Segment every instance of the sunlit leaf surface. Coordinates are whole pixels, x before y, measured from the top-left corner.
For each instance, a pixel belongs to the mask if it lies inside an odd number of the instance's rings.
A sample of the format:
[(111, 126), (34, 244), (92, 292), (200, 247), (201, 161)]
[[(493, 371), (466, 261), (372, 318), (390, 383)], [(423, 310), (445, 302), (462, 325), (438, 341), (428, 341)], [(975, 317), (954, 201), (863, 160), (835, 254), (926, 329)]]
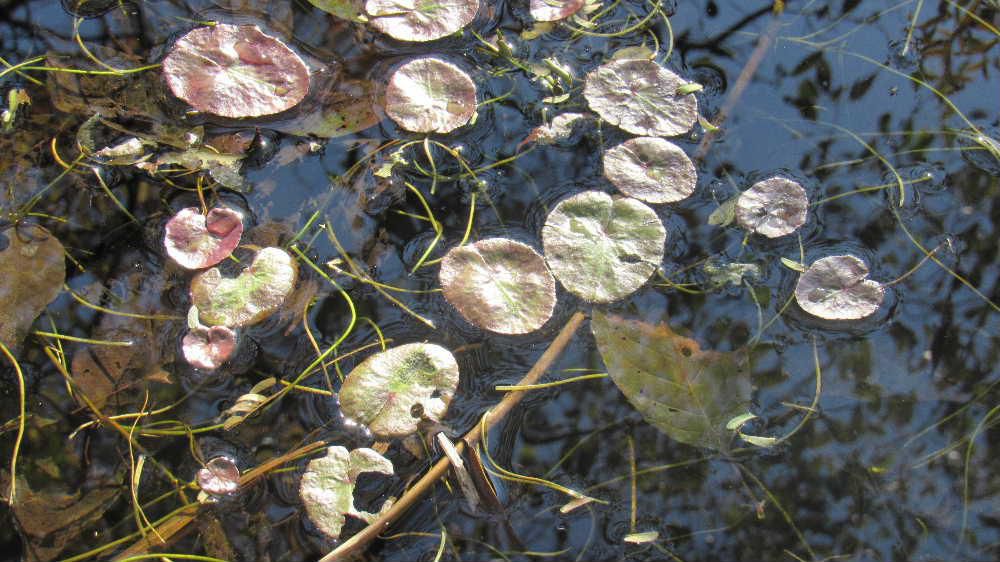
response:
[(199, 308), (201, 323), (212, 326), (240, 327), (258, 323), (278, 310), (295, 285), (297, 274), (297, 265), (290, 255), (278, 248), (264, 248), (257, 253), (249, 267), (234, 278), (225, 278), (217, 267), (206, 271), (192, 279), (190, 290), (193, 304)]
[[(373, 449), (361, 448), (350, 451), (341, 446), (333, 446), (328, 448), (326, 456), (312, 460), (307, 465), (300, 484), (299, 493), (309, 517), (319, 530), (331, 538), (338, 538), (348, 515), (370, 523), (377, 515), (357, 509), (354, 504), (354, 490), (359, 474), (371, 472), (392, 475), (394, 471), (392, 463)], [(383, 510), (390, 506), (391, 502), (387, 501), (383, 505)]]
[(231, 254), (239, 244), (243, 231), (242, 214), (230, 208), (220, 207), (211, 209), (207, 215), (202, 214), (198, 208), (188, 207), (180, 211), (167, 222), (164, 242), (167, 254), (180, 265), (188, 269), (200, 269), (216, 265)]
[(530, 14), (534, 20), (542, 22), (547, 22), (563, 20), (571, 16), (580, 10), (584, 5), (584, 0), (530, 0)]
[(632, 134), (651, 136), (674, 136), (683, 134), (691, 129), (698, 117), (698, 103), (694, 95), (678, 95), (677, 90), (687, 84), (681, 77), (651, 60), (613, 60), (587, 74), (584, 90), (584, 94), (591, 109), (598, 113), (604, 120)]
[(805, 224), (809, 202), (805, 190), (799, 183), (784, 177), (776, 176), (756, 183), (738, 197), (735, 210), (735, 216), (739, 225), (750, 232), (758, 233), (770, 238), (774, 238), (790, 234)]
[(693, 193), (697, 182), (697, 171), (692, 161), (680, 147), (666, 140), (654, 137), (637, 137), (624, 142), (605, 151), (603, 160), (605, 177), (623, 193), (634, 198), (653, 204), (675, 202), (685, 199)]
[(408, 62), (396, 70), (390, 78), (385, 97), (386, 113), (404, 129), (415, 132), (447, 133), (469, 122), (476, 113), (476, 87), (471, 78), (462, 70), (453, 64), (434, 57), (425, 57)]
[(851, 255), (834, 255), (817, 260), (801, 275), (795, 289), (795, 298), (800, 307), (811, 315), (830, 320), (857, 320), (871, 315), (878, 309), (884, 299), (885, 287), (877, 281), (868, 279), (869, 271), (865, 263), (860, 259)]
[(371, 26), (384, 33), (398, 40), (418, 42), (429, 41), (451, 35), (468, 25), (475, 17), (479, 8), (479, 0), (367, 0), (365, 7)]

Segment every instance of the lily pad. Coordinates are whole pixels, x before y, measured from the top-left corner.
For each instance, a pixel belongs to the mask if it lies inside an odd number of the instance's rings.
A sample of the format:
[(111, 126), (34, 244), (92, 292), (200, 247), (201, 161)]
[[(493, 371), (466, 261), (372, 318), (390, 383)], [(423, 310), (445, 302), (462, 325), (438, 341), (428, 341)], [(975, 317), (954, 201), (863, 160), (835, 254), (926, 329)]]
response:
[(370, 25), (382, 32), (398, 40), (417, 42), (430, 41), (453, 34), (468, 25), (475, 17), (479, 8), (479, 0), (366, 0), (365, 9), (369, 16)]
[(310, 79), (309, 69), (301, 58), (279, 39), (263, 33), (256, 25), (217, 24), (193, 29), (177, 41), (163, 62), (163, 72), (167, 83), (173, 93), (199, 111), (231, 118), (256, 117), (284, 112), (297, 104), (308, 94)]
[(0, 236), (6, 246), (0, 252), (0, 340), (10, 349), (16, 348), (36, 318), (59, 293), (65, 281), (65, 265), (64, 248), (57, 238), (38, 225), (25, 225), (4, 230)]
[(363, 0), (308, 0), (310, 4), (339, 18), (350, 21), (363, 22), (367, 19), (363, 15)]
[[(373, 449), (361, 448), (350, 451), (341, 446), (333, 446), (328, 448), (326, 456), (312, 460), (307, 465), (300, 484), (300, 496), (310, 519), (325, 534), (334, 540), (338, 538), (348, 515), (371, 523), (378, 515), (359, 510), (354, 505), (353, 495), (358, 476), (363, 473), (378, 473), (391, 475), (395, 472), (392, 463)], [(382, 511), (391, 506), (391, 501), (386, 501), (382, 507)]]
[(349, 374), (342, 387), (339, 398), (343, 413), (353, 420), (366, 426), (380, 438), (402, 437), (416, 432), (421, 419), (439, 421), (445, 414), (459, 382), (459, 368), (453, 355), (446, 349), (438, 345), (426, 343), (412, 343), (395, 347), (368, 357)]
[(578, 12), (584, 5), (584, 0), (530, 0), (530, 14), (535, 21), (544, 22), (550, 22), (562, 20), (568, 18)]
[(790, 234), (803, 225), (806, 220), (809, 201), (805, 190), (799, 183), (787, 178), (776, 176), (756, 183), (738, 197), (735, 210), (736, 222), (743, 228), (751, 232), (758, 233), (770, 238), (774, 238)]
[(200, 488), (208, 494), (217, 495), (227, 495), (236, 492), (239, 488), (240, 472), (234, 460), (227, 456), (219, 456), (208, 461), (204, 467), (197, 472), (196, 478)]
[(447, 133), (468, 123), (476, 113), (476, 87), (469, 75), (455, 65), (434, 57), (425, 57), (408, 62), (395, 71), (389, 81), (386, 93), (386, 114), (404, 129), (415, 132), (428, 133)]
[(166, 232), (164, 242), (167, 254), (182, 267), (189, 269), (201, 269), (215, 265), (230, 255), (239, 244), (243, 231), (242, 214), (232, 209), (224, 207), (213, 208), (207, 215), (203, 215), (198, 208), (188, 207), (175, 214), (167, 223), (165, 228)]
[(609, 376), (645, 420), (674, 439), (683, 443), (725, 451), (734, 432), (726, 427), (730, 419), (747, 412), (750, 403), (751, 386), (746, 353), (741, 351), (728, 352), (702, 351), (695, 340), (678, 335), (666, 324), (654, 325), (596, 311), (591, 321), (592, 330)]
[(639, 201), (629, 198), (613, 198), (604, 192), (585, 191), (560, 202), (547, 217), (542, 233), (545, 257), (553, 273), (566, 289), (588, 302), (607, 303), (622, 299), (639, 289), (656, 270), (663, 258), (666, 233), (662, 223), (653, 210)]
[(698, 103), (694, 95), (678, 93), (678, 89), (689, 83), (671, 71), (650, 60), (633, 59), (611, 61), (590, 72), (586, 77), (584, 95), (590, 107), (606, 121), (632, 134), (650, 136), (675, 136), (688, 132), (698, 119)]
[(507, 334), (525, 334), (540, 328), (551, 316), (556, 302), (555, 281), (548, 269), (542, 256), (529, 246), (513, 240), (501, 238), (491, 238), (451, 249), (443, 258), (439, 278), (446, 299), (472, 324), (495, 332)]
[(857, 320), (871, 315), (878, 309), (884, 298), (885, 289), (883, 285), (874, 280), (868, 279), (869, 271), (864, 261), (852, 255), (834, 255), (817, 260), (801, 275), (795, 289), (795, 300), (803, 310), (812, 315), (829, 320)]
[(236, 348), (237, 343), (236, 334), (233, 330), (225, 326), (216, 326), (208, 327), (202, 326), (191, 330), (182, 338), (182, 348), (183, 354), (188, 363), (197, 368), (208, 371), (217, 369), (231, 357)]
[(697, 171), (692, 161), (680, 147), (673, 143), (657, 137), (637, 137), (611, 148), (604, 153), (604, 176), (624, 194), (649, 203), (668, 203), (682, 200), (693, 194), (697, 181)]
[(218, 268), (213, 268), (198, 275), (192, 280), (190, 291), (193, 305), (199, 309), (200, 322), (212, 326), (242, 327), (260, 322), (278, 310), (295, 285), (297, 274), (297, 264), (285, 251), (270, 246), (259, 251), (248, 268), (235, 278), (224, 278)]

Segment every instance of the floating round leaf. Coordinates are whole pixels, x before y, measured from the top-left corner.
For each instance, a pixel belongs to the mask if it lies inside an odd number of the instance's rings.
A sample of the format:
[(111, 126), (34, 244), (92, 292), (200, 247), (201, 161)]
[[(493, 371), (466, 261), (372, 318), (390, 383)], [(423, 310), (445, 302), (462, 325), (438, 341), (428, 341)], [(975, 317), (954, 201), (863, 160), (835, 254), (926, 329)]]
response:
[(668, 141), (655, 137), (637, 137), (611, 148), (604, 153), (604, 174), (619, 190), (627, 195), (649, 203), (667, 203), (679, 201), (693, 194), (697, 180), (697, 171), (692, 161), (680, 147)]
[(216, 369), (226, 362), (232, 355), (236, 348), (236, 335), (233, 330), (225, 326), (215, 326), (209, 327), (201, 326), (190, 330), (182, 339), (182, 351), (187, 362), (196, 368), (209, 371)]
[(310, 79), (309, 70), (303, 60), (285, 44), (276, 38), (265, 34), (255, 25), (217, 24), (194, 29), (178, 40), (163, 62), (163, 71), (168, 85), (174, 94), (197, 110), (231, 118), (255, 117), (280, 113), (298, 104), (308, 92)]
[(687, 84), (678, 75), (650, 60), (613, 60), (587, 74), (584, 90), (584, 95), (591, 109), (598, 113), (603, 119), (630, 133), (651, 136), (676, 136), (689, 131), (698, 118), (698, 106), (696, 98), (689, 94), (678, 93), (678, 89)]
[(38, 225), (24, 225), (4, 230), (1, 235), (5, 239), (5, 247), (0, 252), (0, 328), (0, 341), (12, 350), (16, 348), (35, 319), (60, 292), (65, 281), (65, 259), (64, 248), (57, 238)]
[[(310, 518), (320, 531), (334, 539), (338, 538), (348, 515), (371, 523), (377, 515), (356, 509), (353, 495), (358, 476), (363, 473), (378, 473), (390, 475), (394, 472), (392, 463), (373, 449), (361, 448), (350, 451), (341, 446), (328, 447), (327, 455), (308, 462), (300, 484), (300, 496)], [(383, 504), (383, 511), (392, 505), (390, 500)]]
[(197, 481), (201, 489), (207, 493), (215, 495), (224, 495), (236, 492), (239, 488), (240, 471), (233, 459), (227, 456), (219, 456), (208, 461), (205, 466), (197, 472)]
[(738, 196), (735, 212), (736, 219), (739, 225), (748, 231), (759, 233), (770, 238), (780, 237), (792, 233), (805, 223), (808, 209), (808, 197), (803, 187), (797, 182), (780, 176), (776, 176), (756, 183)]
[(551, 317), (556, 300), (555, 282), (542, 257), (529, 246), (513, 240), (501, 238), (491, 238), (451, 249), (443, 258), (439, 278), (446, 299), (472, 324), (496, 332), (507, 334), (525, 334), (539, 328)]
[(589, 302), (606, 303), (621, 299), (639, 289), (656, 270), (663, 258), (666, 233), (662, 223), (653, 210), (639, 201), (629, 198), (614, 199), (606, 193), (595, 191), (586, 191), (560, 202), (547, 217), (542, 233), (545, 257), (554, 275), (568, 290)]
[(200, 269), (216, 265), (231, 254), (239, 244), (243, 231), (242, 214), (229, 208), (219, 207), (211, 209), (206, 217), (196, 207), (189, 207), (181, 210), (167, 222), (164, 242), (167, 254), (180, 265), (188, 269)]
[(408, 62), (395, 71), (389, 81), (386, 93), (386, 113), (404, 129), (415, 132), (428, 133), (446, 133), (464, 125), (476, 114), (476, 88), (471, 78), (457, 66), (437, 58), (425, 57)]
[(420, 42), (433, 40), (447, 36), (458, 31), (470, 23), (476, 16), (479, 6), (479, 0), (367, 0), (365, 8), (370, 18), (370, 24), (380, 31), (398, 40)]
[(224, 278), (218, 268), (208, 270), (196, 276), (192, 281), (190, 290), (193, 305), (199, 308), (201, 322), (208, 325), (238, 327), (254, 324), (261, 321), (279, 309), (286, 297), (294, 287), (297, 275), (297, 264), (285, 251), (274, 247), (260, 250), (249, 267), (236, 278)]
[(570, 17), (580, 10), (584, 4), (584, 0), (530, 0), (530, 14), (535, 21), (546, 22), (550, 22), (562, 20)]
[(339, 397), (343, 413), (354, 421), (366, 425), (376, 435), (382, 438), (401, 437), (415, 432), (421, 419), (440, 420), (447, 410), (459, 381), (459, 370), (456, 360), (448, 350), (438, 345), (426, 343), (411, 343), (389, 349), (369, 357), (355, 368), (344, 381)]
[(801, 275), (795, 289), (795, 298), (800, 307), (808, 313), (817, 317), (830, 320), (857, 320), (871, 315), (877, 310), (883, 301), (885, 290), (883, 285), (868, 278), (869, 271), (863, 260), (851, 255), (834, 255), (817, 260)]

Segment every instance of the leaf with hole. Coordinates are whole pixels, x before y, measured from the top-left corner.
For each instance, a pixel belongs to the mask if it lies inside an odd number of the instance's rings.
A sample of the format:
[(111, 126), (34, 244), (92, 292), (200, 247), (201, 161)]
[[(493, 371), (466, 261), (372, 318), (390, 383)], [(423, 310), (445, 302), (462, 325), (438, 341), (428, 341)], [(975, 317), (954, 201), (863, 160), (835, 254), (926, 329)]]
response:
[(737, 223), (743, 228), (752, 233), (759, 233), (771, 239), (793, 233), (806, 222), (809, 201), (805, 190), (799, 183), (787, 178), (776, 176), (756, 183), (738, 196), (735, 212)]
[(678, 89), (688, 83), (671, 71), (650, 60), (629, 59), (611, 61), (590, 72), (585, 78), (584, 95), (591, 109), (597, 113), (606, 121), (632, 134), (664, 137), (680, 135), (690, 130), (698, 118), (698, 102), (693, 95), (678, 94)]
[(409, 131), (427, 133), (447, 133), (467, 124), (476, 113), (476, 87), (471, 78), (462, 70), (453, 64), (434, 57), (424, 57), (407, 62), (392, 74), (385, 95), (385, 111), (399, 126)]
[(0, 340), (11, 350), (17, 348), (35, 319), (60, 292), (66, 277), (64, 248), (57, 238), (40, 226), (27, 224), (6, 229), (0, 235), (0, 240), (6, 247), (0, 246), (0, 296)]
[(269, 247), (259, 250), (248, 268), (235, 278), (225, 278), (217, 267), (197, 275), (192, 281), (190, 290), (192, 302), (198, 309), (201, 323), (211, 326), (241, 327), (258, 323), (277, 311), (294, 288), (297, 276), (297, 265), (290, 255), (278, 248)]
[(803, 310), (812, 315), (829, 320), (858, 320), (872, 315), (880, 306), (884, 298), (885, 289), (883, 285), (876, 281), (868, 279), (869, 271), (863, 260), (851, 255), (835, 255), (816, 260), (799, 278), (794, 293), (796, 301)]
[(345, 380), (339, 395), (341, 408), (345, 416), (368, 427), (379, 438), (402, 437), (416, 432), (421, 420), (439, 421), (444, 416), (453, 397), (459, 381), (459, 368), (454, 356), (446, 349), (438, 345), (427, 343), (412, 343), (391, 348), (371, 356), (354, 368)]
[(657, 137), (638, 137), (626, 141), (605, 151), (603, 158), (604, 176), (623, 193), (631, 197), (653, 204), (677, 202), (686, 198), (694, 192), (697, 180), (697, 171), (692, 161), (680, 147), (673, 143)]
[(263, 33), (256, 25), (220, 24), (193, 29), (178, 40), (164, 60), (162, 69), (168, 85), (175, 95), (199, 111), (231, 118), (256, 117), (275, 114), (288, 110), (304, 99), (309, 90), (310, 74), (305, 62), (281, 40)]
[(566, 289), (588, 302), (607, 303), (622, 299), (642, 287), (659, 266), (663, 258), (666, 233), (662, 223), (654, 211), (639, 201), (629, 198), (614, 198), (603, 192), (585, 191), (560, 202), (547, 217), (542, 233), (545, 258), (553, 273)]
[(243, 231), (243, 215), (237, 211), (226, 207), (217, 207), (210, 210), (207, 215), (202, 214), (198, 208), (188, 207), (175, 214), (166, 224), (164, 242), (167, 254), (182, 267), (189, 269), (201, 269), (214, 266), (229, 256), (239, 244)]
[(434, 40), (453, 34), (468, 25), (475, 17), (479, 8), (479, 0), (366, 0), (365, 9), (368, 14), (370, 25), (383, 33), (402, 41), (421, 42)]
[[(338, 539), (346, 520), (347, 515), (370, 523), (379, 515), (356, 509), (354, 503), (354, 492), (358, 477), (361, 473), (376, 473), (391, 475), (395, 472), (392, 463), (373, 449), (361, 448), (348, 451), (344, 446), (330, 446), (325, 457), (314, 459), (308, 463), (300, 484), (299, 493), (310, 519), (324, 534), (333, 539)], [(384, 511), (390, 507), (391, 499), (384, 503), (380, 511)]]
[(726, 427), (730, 420), (747, 412), (750, 402), (750, 379), (747, 354), (742, 351), (725, 352), (703, 351), (695, 340), (678, 335), (666, 323), (651, 324), (604, 313), (598, 310), (594, 312), (591, 327), (609, 376), (646, 421), (676, 440), (688, 444), (723, 451), (727, 450), (734, 432)]
[(507, 334), (526, 334), (539, 328), (551, 317), (556, 300), (555, 282), (542, 257), (530, 246), (510, 239), (490, 238), (471, 244), (452, 248), (444, 257), (438, 274), (445, 298), (472, 324), (495, 332)]

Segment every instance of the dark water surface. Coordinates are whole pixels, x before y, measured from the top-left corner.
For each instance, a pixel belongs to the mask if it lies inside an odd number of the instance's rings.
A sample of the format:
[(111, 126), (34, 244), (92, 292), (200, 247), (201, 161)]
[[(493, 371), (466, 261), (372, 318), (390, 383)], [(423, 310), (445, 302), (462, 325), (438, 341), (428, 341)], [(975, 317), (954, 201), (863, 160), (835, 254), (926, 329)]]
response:
[[(746, 285), (690, 294), (654, 281), (612, 310), (651, 321), (665, 321), (710, 349), (731, 350), (755, 343), (753, 434), (781, 436), (797, 425), (815, 392), (814, 344), (823, 378), (817, 415), (783, 445), (727, 457), (675, 442), (646, 423), (607, 378), (534, 392), (490, 436), (491, 453), (500, 466), (551, 480), (608, 501), (560, 514), (569, 497), (550, 489), (496, 480), (504, 515), (473, 510), (442, 485), (391, 530), (402, 535), (373, 543), (366, 560), (433, 561), (443, 528), (449, 540), (440, 560), (928, 561), (1000, 559), (1000, 490), (994, 408), (1000, 401), (997, 221), (1000, 217), (1000, 161), (973, 140), (972, 125), (997, 139), (1000, 96), (1000, 12), (995, 1), (790, 1), (780, 16), (767, 1), (666, 1), (662, 6), (672, 27), (673, 53), (663, 60), (672, 36), (663, 18), (621, 37), (578, 36), (561, 27), (530, 41), (518, 37), (528, 27), (527, 2), (486, 2), (472, 28), (484, 38), (504, 34), (519, 60), (533, 64), (552, 56), (573, 70), (568, 101), (548, 105), (544, 83), (487, 51), (470, 33), (427, 44), (401, 44), (332, 17), (304, 2), (150, 0), (125, 2), (79, 25), (80, 36), (96, 54), (122, 69), (160, 60), (173, 39), (205, 20), (259, 23), (307, 56), (320, 85), (370, 82), (376, 95), (390, 69), (417, 54), (438, 53), (466, 67), (480, 88), (480, 101), (511, 94), (480, 108), (477, 123), (439, 138), (477, 168), (513, 156), (531, 129), (563, 111), (585, 111), (582, 76), (623, 47), (660, 42), (659, 61), (706, 88), (698, 94), (702, 114), (716, 124), (759, 42), (770, 41), (719, 133), (697, 162), (700, 182), (692, 198), (656, 208), (669, 231), (664, 271), (674, 283), (708, 284), (700, 266), (706, 258), (760, 264), (763, 273)], [(55, 234), (68, 250), (68, 287), (107, 308), (183, 317), (190, 275), (168, 261), (162, 249), (163, 224), (174, 211), (197, 204), (193, 176), (177, 176), (172, 184), (127, 167), (96, 167), (139, 224), (119, 211), (87, 167), (54, 183), (26, 219), (16, 212), (62, 171), (49, 149), (52, 138), (65, 162), (77, 157), (76, 130), (96, 110), (136, 130), (203, 125), (207, 135), (239, 132), (257, 138), (244, 169), (245, 187), (215, 194), (249, 216), (244, 244), (284, 245), (318, 213), (297, 244), (318, 265), (338, 256), (321, 225), (328, 222), (348, 252), (383, 283), (416, 290), (436, 288), (436, 265), (410, 272), (434, 237), (430, 224), (398, 213), (423, 213), (420, 202), (397, 182), (376, 180), (366, 155), (387, 141), (418, 139), (388, 121), (333, 139), (296, 135), (314, 121), (325, 97), (316, 91), (288, 115), (246, 122), (186, 116), (155, 71), (96, 83), (97, 95), (76, 97), (43, 71), (32, 71), (39, 85), (8, 72), (0, 85), (24, 87), (33, 101), (0, 144), (3, 220), (38, 222)], [(108, 415), (138, 411), (148, 388), (148, 411), (193, 394), (173, 410), (140, 421), (138, 443), (182, 483), (192, 479), (201, 458), (230, 453), (244, 469), (318, 438), (353, 448), (372, 443), (362, 431), (344, 424), (334, 398), (298, 391), (231, 431), (183, 432), (219, 423), (220, 413), (265, 376), (293, 379), (316, 355), (300, 319), (308, 291), (295, 309), (248, 330), (244, 353), (218, 377), (193, 372), (178, 355), (184, 320), (152, 321), (109, 315), (83, 306), (65, 291), (36, 322), (36, 328), (81, 337), (138, 342), (121, 355), (64, 340), (74, 376), (99, 371), (115, 379), (104, 409)], [(27, 378), (29, 422), (18, 472), (31, 491), (81, 511), (38, 537), (27, 531), (46, 524), (1, 507), (0, 550), (6, 560), (62, 560), (135, 532), (129, 446), (112, 427), (76, 428), (90, 420), (44, 352), (45, 339), (30, 335), (18, 356)], [(445, 231), (434, 257), (462, 239), (472, 193), (478, 193), (472, 240), (503, 234), (539, 247), (544, 216), (562, 197), (587, 189), (614, 190), (602, 175), (600, 153), (629, 136), (607, 125), (588, 128), (563, 145), (538, 147), (471, 180), (441, 182), (428, 202)], [(874, 318), (841, 326), (819, 322), (787, 302), (798, 276), (778, 258), (800, 259), (798, 236), (767, 240), (706, 222), (719, 203), (776, 171), (800, 179), (815, 203), (800, 236), (806, 264), (832, 253), (854, 253), (868, 262), (874, 279), (895, 280), (936, 248), (935, 258), (889, 289), (886, 301)], [(556, 313), (541, 331), (527, 336), (497, 336), (470, 326), (436, 293), (396, 293), (412, 310), (436, 323), (433, 331), (373, 290), (340, 276), (357, 309), (396, 344), (428, 340), (457, 351), (463, 380), (445, 423), (460, 436), (501, 396), (492, 387), (519, 381), (574, 310), (591, 308), (560, 288)], [(235, 497), (222, 500), (167, 552), (273, 562), (316, 559), (333, 547), (307, 520), (296, 497), (303, 459)], [(11, 64), (48, 52), (63, 66), (92, 68), (73, 39), (74, 18), (59, 1), (0, 1), (0, 55)], [(299, 285), (317, 291), (306, 319), (321, 348), (334, 343), (349, 323), (345, 299), (305, 265)], [(357, 503), (374, 510), (387, 495), (398, 495), (428, 464), (394, 443), (386, 454), (398, 465), (396, 479), (362, 478)], [(151, 521), (182, 505), (176, 494), (148, 505), (175, 486), (148, 460), (137, 493)], [(604, 369), (586, 324), (546, 380), (569, 376), (563, 369)], [(2, 458), (10, 459), (16, 427), (18, 383), (5, 363), (1, 383)], [(595, 31), (608, 34), (649, 13), (653, 3), (622, 0)], [(361, 320), (340, 348), (347, 352), (378, 340), (371, 324)], [(629, 479), (629, 439), (639, 468), (634, 527)], [(411, 166), (396, 173), (429, 194), (430, 182)], [(632, 530), (660, 532), (652, 545), (622, 542)], [(703, 128), (675, 141), (696, 156)], [(462, 172), (444, 151), (435, 150), (442, 175)], [(902, 207), (892, 169), (908, 183)], [(369, 349), (340, 363), (345, 374)], [(99, 13), (100, 2), (87, 2), (81, 15)], [(323, 389), (322, 374), (302, 383)], [(888, 186), (824, 201), (868, 186)], [(426, 166), (420, 149), (406, 155)]]

